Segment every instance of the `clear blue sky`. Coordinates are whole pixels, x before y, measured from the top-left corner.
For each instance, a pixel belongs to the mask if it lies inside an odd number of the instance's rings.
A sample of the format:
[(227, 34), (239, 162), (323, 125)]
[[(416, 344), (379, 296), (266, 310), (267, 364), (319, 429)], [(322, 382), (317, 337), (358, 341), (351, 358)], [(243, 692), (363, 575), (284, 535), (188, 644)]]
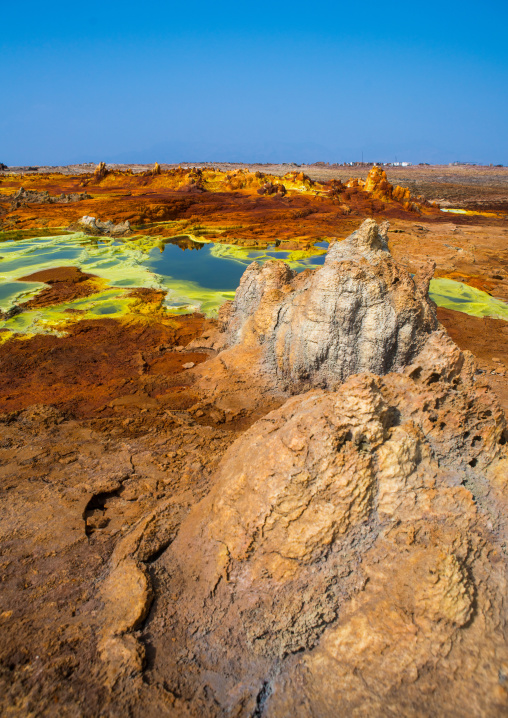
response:
[(0, 44), (0, 161), (9, 164), (52, 164), (102, 160), (111, 161), (344, 161), (364, 159), (445, 162), (457, 160), (508, 164), (508, 0), (401, 2), (299, 2), (158, 2), (36, 1), (3, 3)]

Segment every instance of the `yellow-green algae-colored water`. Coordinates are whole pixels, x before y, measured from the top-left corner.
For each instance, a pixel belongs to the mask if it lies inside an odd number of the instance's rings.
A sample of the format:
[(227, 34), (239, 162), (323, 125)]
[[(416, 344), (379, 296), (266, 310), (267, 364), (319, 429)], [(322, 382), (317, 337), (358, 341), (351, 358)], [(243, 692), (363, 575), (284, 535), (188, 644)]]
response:
[[(211, 316), (224, 301), (232, 298), (245, 267), (254, 260), (261, 262), (276, 258), (284, 260), (296, 271), (317, 267), (323, 263), (327, 249), (327, 242), (317, 243), (312, 249), (289, 252), (274, 247), (262, 250), (212, 242), (206, 238), (182, 235), (168, 239), (140, 236), (122, 240), (75, 233), (66, 235), (23, 238), (0, 240), (0, 308), (4, 311), (36, 295), (45, 285), (33, 282), (19, 282), (18, 278), (42, 270), (60, 266), (75, 266), (104, 280), (104, 287), (91, 296), (49, 307), (27, 311), (0, 321), (1, 337), (6, 338), (13, 332), (29, 335), (36, 333), (62, 333), (68, 324), (82, 318), (121, 317), (139, 311), (139, 300), (130, 296), (127, 290), (142, 287), (165, 290), (164, 306), (174, 314), (199, 310)], [(431, 282), (430, 295), (438, 305), (478, 316), (490, 316), (508, 320), (508, 305), (486, 293), (450, 279), (436, 279)]]
[(491, 296), (485, 292), (465, 284), (446, 278), (439, 278), (431, 280), (429, 294), (432, 300), (439, 306), (444, 308), (463, 312), (476, 317), (488, 316), (508, 321), (508, 304)]
[(493, 212), (477, 211), (458, 208), (441, 208), (442, 212), (462, 215), (473, 216), (498, 217), (502, 217), (503, 215), (499, 213)]

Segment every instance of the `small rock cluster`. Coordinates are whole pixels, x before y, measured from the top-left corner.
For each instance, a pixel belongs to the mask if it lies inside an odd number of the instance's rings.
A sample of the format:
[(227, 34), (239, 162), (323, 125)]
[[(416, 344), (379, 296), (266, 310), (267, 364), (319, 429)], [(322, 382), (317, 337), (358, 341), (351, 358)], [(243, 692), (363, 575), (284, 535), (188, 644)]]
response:
[(77, 229), (91, 235), (124, 236), (130, 234), (132, 230), (128, 220), (115, 224), (110, 220), (102, 221), (92, 216), (83, 216), (75, 225), (71, 225), (70, 229)]
[(286, 187), (281, 183), (273, 183), (270, 181), (268, 181), (257, 190), (257, 193), (261, 195), (272, 195), (277, 194), (283, 197), (286, 193)]

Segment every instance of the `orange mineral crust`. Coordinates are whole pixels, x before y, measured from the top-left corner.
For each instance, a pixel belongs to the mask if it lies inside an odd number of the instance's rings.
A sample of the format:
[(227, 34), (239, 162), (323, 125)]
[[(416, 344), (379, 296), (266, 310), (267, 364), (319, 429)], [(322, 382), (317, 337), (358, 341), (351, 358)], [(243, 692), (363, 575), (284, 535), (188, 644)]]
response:
[[(394, 187), (374, 167), (366, 183), (355, 180), (346, 183), (336, 180), (325, 182), (314, 181), (302, 172), (289, 172), (281, 177), (240, 169), (228, 173), (211, 169), (176, 169), (162, 172), (137, 173), (101, 170), (92, 175), (69, 176), (58, 174), (47, 174), (3, 177), (0, 183), (0, 226), (4, 230), (68, 226), (86, 215), (110, 219), (116, 223), (128, 220), (137, 230), (147, 233), (161, 233), (160, 227), (154, 229), (153, 224), (180, 219), (194, 224), (198, 222), (219, 230), (218, 235), (228, 240), (240, 237), (255, 243), (273, 239), (291, 238), (312, 239), (322, 236), (332, 236), (341, 231), (347, 232), (360, 218), (371, 216), (389, 219), (415, 219), (421, 217), (434, 221), (445, 221), (438, 209), (422, 199), (412, 197), (409, 191)], [(11, 202), (21, 183), (26, 190), (45, 190), (53, 199), (63, 194), (74, 195), (85, 192), (92, 198), (69, 202)]]
[[(186, 350), (185, 345), (202, 333), (208, 322), (199, 314), (189, 316), (121, 321), (110, 319), (83, 320), (71, 325), (66, 336), (37, 335), (30, 338), (14, 338), (0, 345), (0, 412), (19, 411), (33, 404), (49, 404), (78, 417), (111, 416), (145, 408), (160, 409), (187, 407), (194, 403), (190, 377), (182, 366), (187, 363), (198, 364), (206, 359), (207, 353)], [(158, 294), (147, 290), (140, 290), (146, 294)]]

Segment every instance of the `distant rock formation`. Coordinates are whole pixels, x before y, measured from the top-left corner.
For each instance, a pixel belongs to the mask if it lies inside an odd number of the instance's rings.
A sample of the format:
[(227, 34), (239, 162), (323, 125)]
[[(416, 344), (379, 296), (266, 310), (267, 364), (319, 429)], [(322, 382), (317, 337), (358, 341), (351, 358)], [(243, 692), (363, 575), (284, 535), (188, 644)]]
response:
[(315, 182), (307, 175), (303, 172), (294, 171), (290, 171), (283, 176), (283, 179), (288, 183), (295, 186), (309, 190), (315, 186)]
[(67, 194), (63, 193), (57, 196), (51, 196), (48, 191), (25, 190), (22, 186), (16, 193), (10, 197), (11, 207), (11, 211), (29, 204), (46, 204), (67, 203), (81, 201), (91, 199), (91, 195), (85, 193), (73, 193)]
[(94, 179), (95, 181), (99, 181), (103, 179), (108, 173), (105, 162), (100, 162), (96, 167), (94, 171)]
[(201, 169), (197, 168), (193, 168), (190, 170), (184, 172), (184, 178), (182, 183), (178, 188), (178, 192), (193, 193), (201, 193), (206, 191), (203, 181), (203, 173)]
[(421, 205), (422, 206), (430, 207), (430, 203), (421, 196), (413, 197), (409, 188), (405, 188), (400, 186), (394, 186), (388, 181), (386, 172), (378, 166), (374, 165), (369, 172), (366, 181), (358, 180), (350, 180), (347, 186), (359, 186), (365, 191), (370, 193), (375, 197), (383, 201), (387, 202), (391, 200), (398, 202), (408, 211), (418, 212)]
[(428, 287), (432, 270), (414, 278), (393, 260), (387, 248), (386, 225), (379, 227), (374, 220), (366, 220), (347, 240), (333, 244), (328, 252), (324, 266), (314, 271), (297, 274), (283, 262), (251, 263), (242, 277), (234, 302), (223, 310), (223, 316), (227, 316), (226, 339), (229, 346), (261, 344), (267, 369), (274, 375), (280, 388), (297, 393), (305, 387), (316, 386), (330, 388), (353, 374), (366, 371), (384, 374), (409, 364), (438, 325), (433, 304), (428, 296)]
[(92, 216), (84, 216), (75, 224), (70, 226), (69, 229), (82, 231), (88, 234), (95, 235), (123, 236), (131, 233), (131, 227), (128, 219), (115, 225), (110, 219), (104, 222)]
[(274, 183), (267, 181), (261, 188), (257, 190), (257, 193), (261, 195), (269, 195), (278, 194), (282, 196), (286, 195), (286, 188), (284, 184), (278, 182)]

